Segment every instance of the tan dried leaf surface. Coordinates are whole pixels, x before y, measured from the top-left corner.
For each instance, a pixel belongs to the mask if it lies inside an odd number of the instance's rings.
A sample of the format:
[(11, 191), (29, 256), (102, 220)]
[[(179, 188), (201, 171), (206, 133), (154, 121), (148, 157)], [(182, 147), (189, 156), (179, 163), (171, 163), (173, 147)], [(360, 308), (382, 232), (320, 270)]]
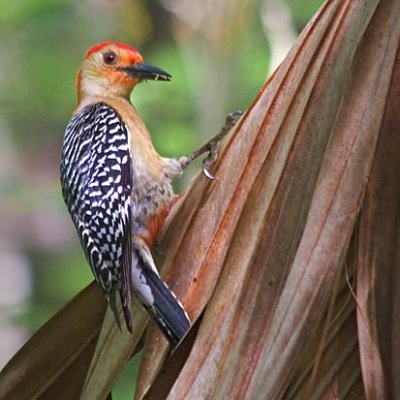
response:
[[(182, 231), (168, 252), (168, 277), (180, 276), (178, 291), (194, 319), (207, 307), (191, 352), (183, 369), (169, 393), (168, 399), (237, 398), (300, 398), (303, 393), (312, 398), (358, 398), (363, 395), (365, 386), (367, 398), (382, 398), (384, 383), (377, 364), (376, 382), (372, 382), (367, 361), (360, 367), (354, 311), (358, 300), (358, 293), (352, 294), (343, 268), (351, 239), (356, 234), (355, 229), (382, 130), (383, 115), (388, 112), (388, 100), (400, 37), (400, 3), (394, 0), (343, 1), (328, 1), (302, 34), (297, 44), (260, 94), (229, 138), (215, 173), (221, 180), (207, 184), (200, 177), (194, 184), (171, 226), (170, 235), (174, 237), (176, 226)], [(146, 392), (158, 393), (152, 383), (166, 358), (167, 346), (153, 329), (148, 336), (135, 398), (142, 399)], [(348, 293), (349, 300), (343, 309), (333, 307), (339, 300), (338, 293)], [(398, 187), (393, 187), (391, 196), (398, 195)], [(295, 381), (304, 373), (302, 383)], [(335, 291), (335, 285), (343, 287), (341, 291)], [(163, 385), (159, 378), (154, 385)], [(325, 318), (330, 309), (330, 319)]]
[(66, 393), (80, 393), (83, 382), (81, 373), (86, 374), (88, 366), (88, 358), (91, 359), (94, 349), (93, 343), (98, 335), (104, 315), (106, 304), (103, 294), (97, 284), (92, 283), (64, 307), (39, 330), (32, 337), (19, 351), (0, 373), (0, 398), (11, 400), (30, 400), (38, 398), (50, 398), (45, 394), (51, 392), (50, 387), (60, 384), (59, 389), (63, 388), (64, 374), (69, 377), (71, 373), (76, 377), (70, 380), (69, 387)]
[[(363, 398), (363, 390), (361, 376), (357, 338), (355, 334), (356, 328), (356, 318), (353, 288), (355, 284), (355, 268), (356, 264), (355, 245), (355, 237), (353, 236), (352, 243), (345, 262), (344, 268), (338, 276), (333, 285), (329, 305), (319, 329), (313, 334), (308, 351), (302, 358), (301, 363), (282, 398), (289, 399), (327, 399), (331, 398), (342, 399)], [(355, 398), (352, 393), (356, 394)]]
[[(398, 356), (400, 352), (400, 275), (399, 271), (400, 259), (400, 93), (400, 60), (399, 33), (392, 35), (393, 47), (397, 46), (396, 58), (392, 73), (385, 71), (391, 79), (389, 93), (382, 123), (378, 146), (363, 206), (361, 212), (359, 241), (357, 293), (359, 302), (359, 308), (357, 316), (362, 366), (366, 390), (371, 399), (387, 398), (391, 399), (400, 398), (400, 361)], [(399, 12), (393, 16), (393, 22), (399, 27)], [(386, 387), (381, 384), (385, 379)], [(381, 23), (387, 24), (388, 20)]]
[(108, 395), (122, 371), (140, 343), (144, 331), (147, 325), (148, 315), (138, 304), (132, 303), (132, 321), (133, 331), (131, 335), (124, 325), (121, 331), (115, 321), (114, 315), (108, 307), (101, 329), (94, 354), (86, 378), (80, 398), (89, 400), (94, 399), (103, 399)]

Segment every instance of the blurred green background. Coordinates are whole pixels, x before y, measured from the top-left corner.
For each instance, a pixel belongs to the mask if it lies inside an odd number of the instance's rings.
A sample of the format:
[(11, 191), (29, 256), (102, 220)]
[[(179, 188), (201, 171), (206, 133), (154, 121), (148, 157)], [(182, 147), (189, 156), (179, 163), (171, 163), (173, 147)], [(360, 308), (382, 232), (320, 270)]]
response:
[[(97, 42), (110, 39), (124, 41), (138, 48), (147, 62), (161, 67), (173, 75), (171, 83), (144, 83), (135, 89), (132, 99), (153, 136), (155, 146), (162, 155), (175, 156), (188, 153), (217, 133), (229, 111), (246, 109), (270, 73), (282, 60), (300, 31), (321, 4), (323, 0), (164, 0), (156, 1), (134, 0), (16, 0), (1, 2), (0, 21), (0, 328), (0, 368), (4, 365), (27, 338), (92, 279), (72, 224), (63, 202), (59, 185), (59, 157), (64, 130), (75, 104), (75, 75), (87, 48)], [(134, 362), (119, 382), (114, 399), (131, 398)], [(177, 190), (186, 185), (196, 171), (194, 167), (177, 184)]]

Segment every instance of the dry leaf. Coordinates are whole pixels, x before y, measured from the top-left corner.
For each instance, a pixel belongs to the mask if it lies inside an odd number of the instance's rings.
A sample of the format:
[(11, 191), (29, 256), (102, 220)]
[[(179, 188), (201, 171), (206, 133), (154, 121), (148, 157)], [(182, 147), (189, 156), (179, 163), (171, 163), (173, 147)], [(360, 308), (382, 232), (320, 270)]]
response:
[[(168, 399), (215, 398), (282, 398), (303, 366), (304, 358), (315, 340), (320, 339), (321, 325), (331, 304), (335, 303), (335, 281), (345, 279), (343, 266), (359, 213), (374, 158), (399, 44), (400, 13), (398, 1), (328, 1), (300, 37), (299, 41), (243, 118), (239, 127), (231, 136), (215, 173), (220, 180), (195, 194), (200, 203), (195, 212), (184, 211), (190, 218), (180, 218), (178, 213), (173, 226), (183, 226), (185, 233), (169, 252), (169, 271), (175, 269), (186, 286), (186, 303), (194, 319), (201, 313), (212, 294), (191, 353), (181, 373), (169, 393)], [(349, 313), (345, 321), (347, 327), (338, 347), (328, 347), (333, 354), (341, 349), (346, 362), (335, 362), (325, 376), (318, 376), (310, 389), (310, 398), (336, 393), (340, 397), (353, 398), (363, 393), (358, 357), (354, 313)], [(148, 390), (157, 393), (152, 383), (162, 365), (166, 352), (165, 344), (156, 340), (158, 334), (149, 332), (136, 398), (141, 399)], [(203, 183), (195, 182), (193, 192)], [(327, 363), (326, 356), (317, 362)], [(190, 207), (190, 200), (182, 206)]]
[(83, 382), (80, 378), (83, 370), (86, 374), (88, 365), (87, 356), (95, 350), (92, 342), (96, 340), (104, 315), (106, 304), (103, 294), (97, 284), (92, 283), (72, 300), (53, 317), (38, 331), (33, 336), (19, 351), (0, 373), (0, 398), (12, 400), (30, 400), (42, 397), (46, 398), (45, 394), (51, 386), (63, 380), (63, 373), (68, 375), (75, 370), (78, 379), (70, 381), (70, 392), (79, 393)]

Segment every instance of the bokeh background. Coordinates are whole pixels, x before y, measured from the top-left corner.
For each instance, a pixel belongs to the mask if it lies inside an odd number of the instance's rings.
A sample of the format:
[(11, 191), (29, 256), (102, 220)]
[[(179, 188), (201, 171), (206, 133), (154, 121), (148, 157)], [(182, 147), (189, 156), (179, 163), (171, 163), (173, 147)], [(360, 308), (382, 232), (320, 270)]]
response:
[[(17, 0), (1, 2), (0, 17), (0, 369), (30, 335), (92, 279), (71, 221), (62, 200), (59, 182), (59, 157), (64, 130), (75, 104), (75, 76), (80, 63), (88, 47), (102, 40), (124, 41), (138, 48), (147, 62), (159, 66), (173, 75), (171, 83), (144, 83), (134, 90), (132, 99), (153, 136), (155, 146), (162, 155), (175, 156), (188, 153), (217, 133), (229, 111), (246, 109), (268, 76), (282, 60), (300, 31), (322, 3), (322, 0), (159, 0)], [(124, 399), (132, 390), (132, 378), (136, 364), (132, 363), (120, 380), (114, 399)], [(196, 171), (195, 166), (176, 185), (177, 192), (184, 187)]]

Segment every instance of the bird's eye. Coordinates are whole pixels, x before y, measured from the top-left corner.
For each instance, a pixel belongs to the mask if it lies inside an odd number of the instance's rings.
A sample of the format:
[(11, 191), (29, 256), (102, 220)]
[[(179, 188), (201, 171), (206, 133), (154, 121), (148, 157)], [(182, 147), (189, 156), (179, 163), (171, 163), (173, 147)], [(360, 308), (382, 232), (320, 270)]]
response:
[(108, 51), (103, 54), (103, 59), (105, 64), (111, 65), (115, 63), (117, 58), (116, 54), (112, 51)]

